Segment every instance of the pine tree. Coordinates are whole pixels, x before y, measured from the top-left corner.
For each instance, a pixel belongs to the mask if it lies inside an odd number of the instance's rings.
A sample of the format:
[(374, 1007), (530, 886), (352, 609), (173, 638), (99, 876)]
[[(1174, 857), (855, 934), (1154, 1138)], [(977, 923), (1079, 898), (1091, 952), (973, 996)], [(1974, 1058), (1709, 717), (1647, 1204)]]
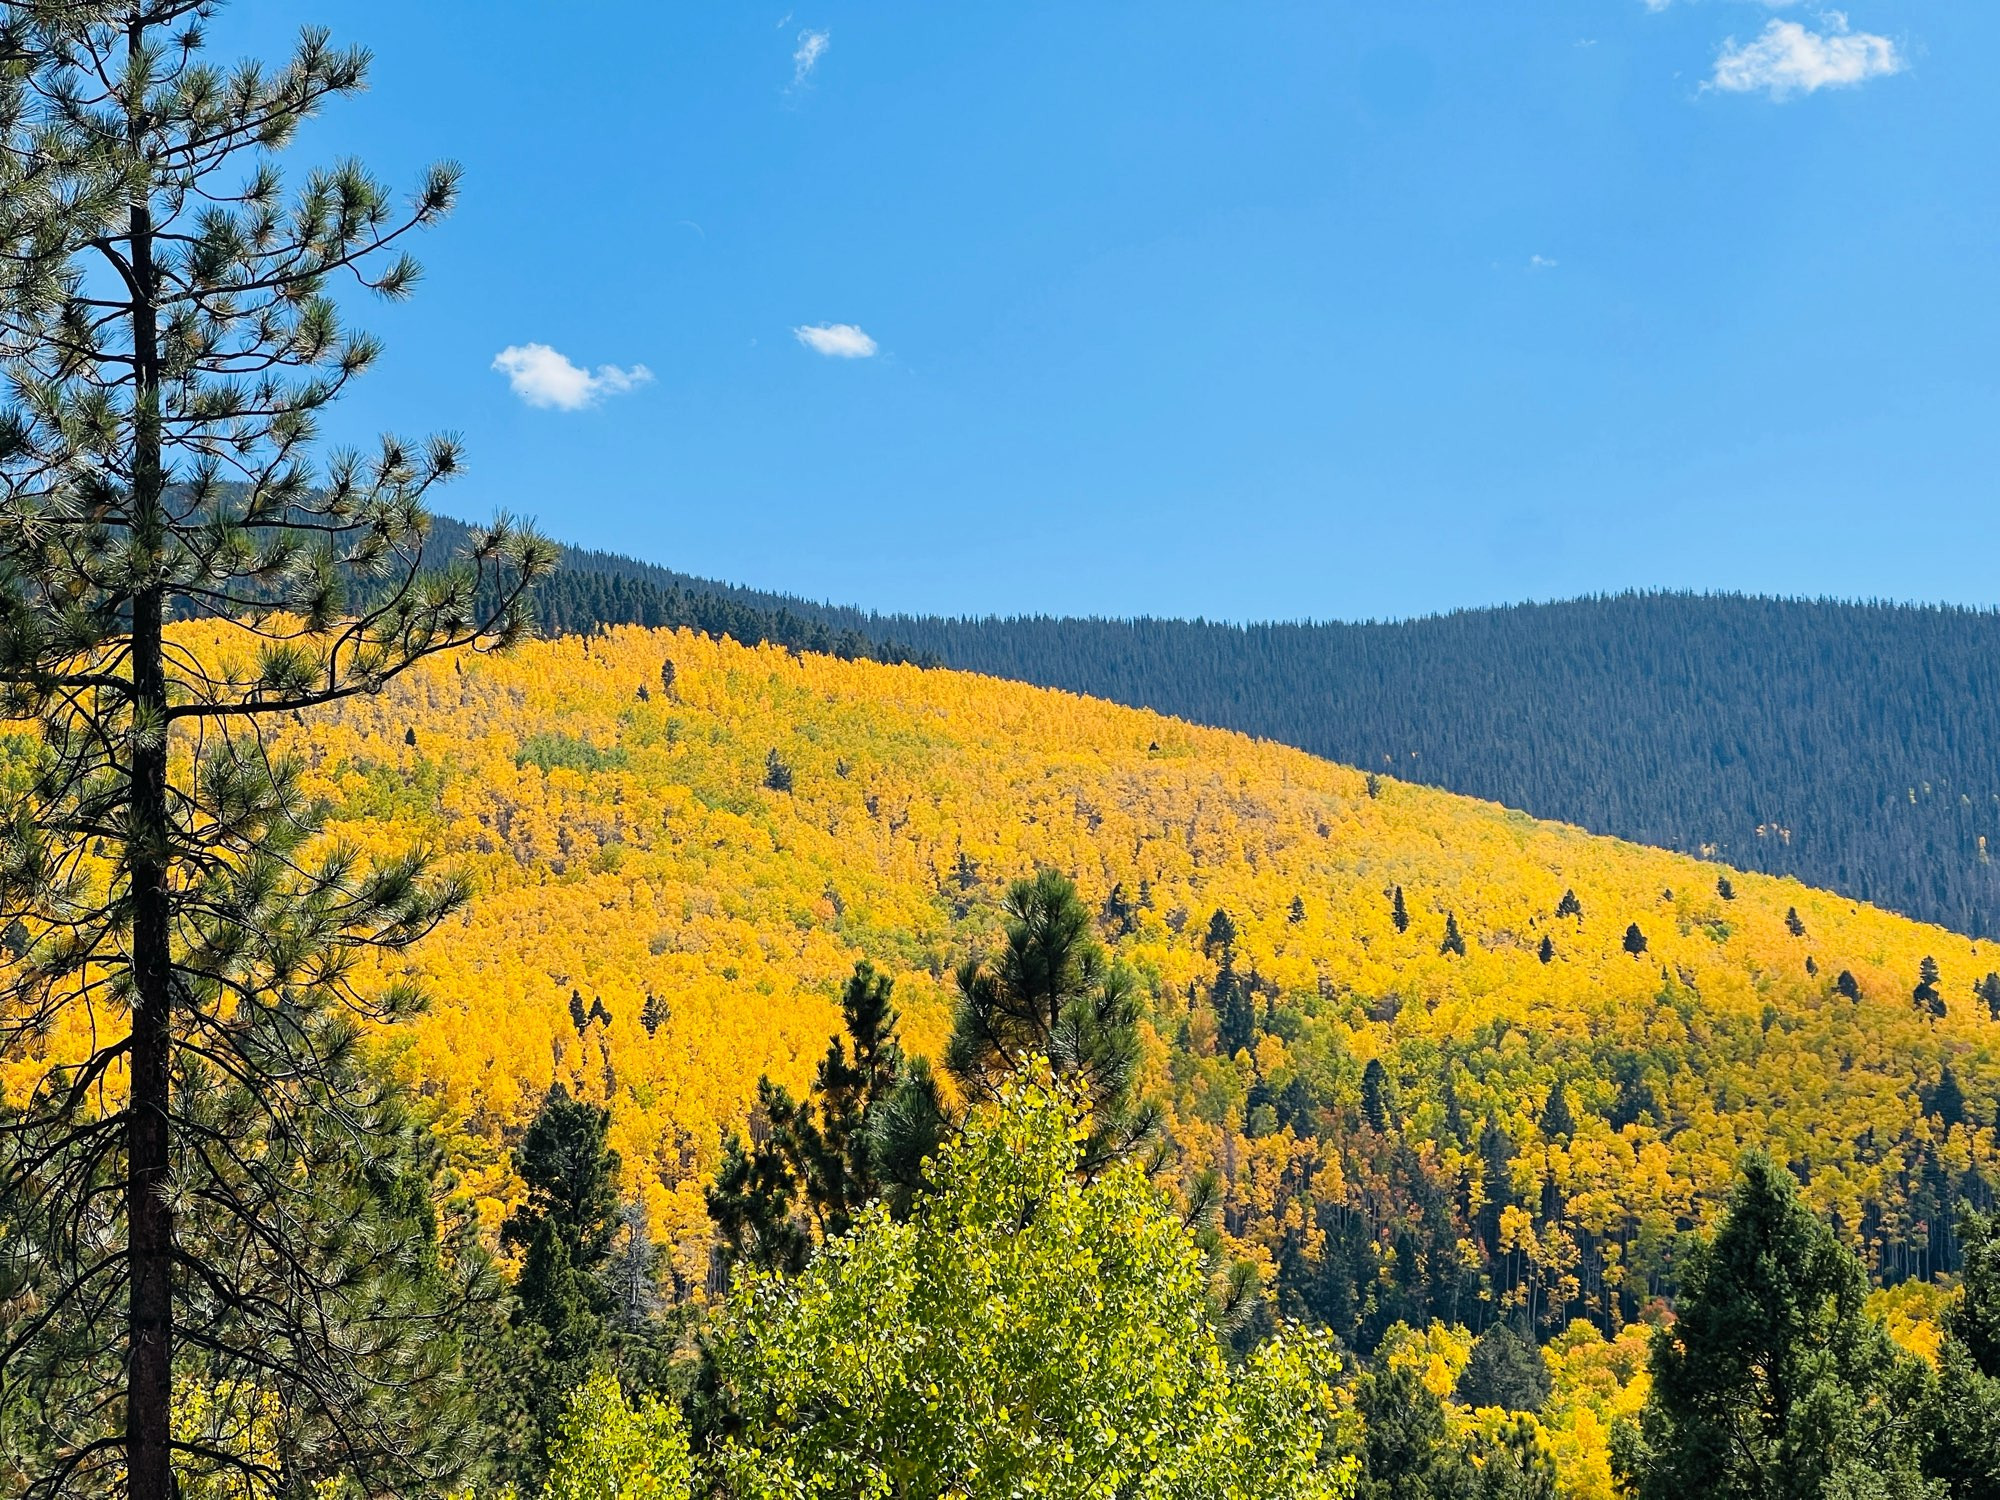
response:
[(1301, 896), (1294, 894), (1288, 912), (1288, 922), (1292, 925), (1297, 925), (1303, 922), (1306, 916), (1305, 905)]
[(791, 793), (794, 788), (794, 776), (791, 766), (774, 747), (767, 753), (763, 783), (767, 789), (781, 793)]
[(1204, 956), (1212, 958), (1220, 957), (1223, 962), (1228, 962), (1232, 954), (1237, 935), (1236, 926), (1225, 910), (1218, 908), (1212, 915), (1202, 945)]
[(1466, 946), (1456, 920), (1455, 914), (1448, 914), (1445, 931), (1440, 947), (1441, 954), (1464, 956), (1466, 952)]
[(1791, 936), (1797, 938), (1806, 936), (1806, 928), (1795, 906), (1788, 907), (1785, 919), (1787, 930)]
[(1552, 1390), (1552, 1377), (1539, 1348), (1503, 1321), (1490, 1325), (1474, 1343), (1471, 1354), (1455, 1385), (1454, 1398), (1473, 1408), (1497, 1407), (1513, 1412), (1539, 1412)]
[[(971, 959), (958, 970), (954, 1028), (944, 1052), (944, 1063), (970, 1100), (994, 1101), (1035, 1057), (1046, 1058), (1059, 1078), (1073, 1082), (1089, 1102), (1092, 1130), (1084, 1151), (1086, 1170), (1094, 1172), (1140, 1148), (1158, 1129), (1158, 1111), (1137, 1098), (1139, 1059), (1137, 990), (1131, 972), (1111, 961), (1092, 935), (1089, 914), (1068, 877), (1050, 869), (1012, 884), (1005, 899), (1006, 938), (1002, 950), (990, 963)], [(1226, 952), (1235, 939), (1234, 924), (1219, 910), (1210, 922), (1209, 937)]]
[(725, 1145), (724, 1161), (706, 1195), (709, 1212), (722, 1238), (725, 1262), (745, 1261), (788, 1274), (803, 1267), (816, 1238), (846, 1233), (865, 1204), (882, 1194), (872, 1153), (871, 1117), (905, 1075), (905, 1061), (898, 1038), (899, 1019), (891, 1001), (891, 980), (864, 961), (858, 964), (842, 993), (845, 1039), (833, 1037), (817, 1071), (811, 1096), (800, 1104), (766, 1078), (759, 1080), (760, 1109), (768, 1127), (762, 1145), (750, 1146), (733, 1133)]
[(1622, 942), (1623, 949), (1635, 959), (1646, 952), (1648, 947), (1647, 939), (1635, 921), (1629, 925)]
[(1733, 885), (1727, 876), (1722, 876), (1717, 879), (1716, 890), (1721, 900), (1732, 901), (1736, 898)]
[(1555, 955), (1555, 951), (1552, 939), (1548, 934), (1543, 934), (1538, 950), (1538, 957), (1540, 962), (1545, 965), (1551, 963)]
[[(1086, 1170), (1094, 1175), (1148, 1143), (1158, 1130), (1159, 1111), (1138, 1098), (1138, 1001), (1132, 974), (1110, 960), (1092, 934), (1091, 918), (1068, 877), (1048, 869), (1011, 885), (1002, 903), (1007, 932), (1002, 950), (989, 962), (971, 959), (958, 969), (954, 1024), (942, 1060), (967, 1102), (997, 1102), (1036, 1059), (1046, 1060), (1060, 1082), (1077, 1089), (1088, 1106), (1092, 1130), (1082, 1152)], [(938, 1081), (921, 1059), (913, 1059), (868, 1122), (869, 1158), (893, 1212), (906, 1213), (924, 1182), (924, 1170), (955, 1125)], [(1235, 933), (1225, 914), (1210, 927), (1226, 945)]]
[(1393, 891), (1391, 917), (1393, 925), (1399, 934), (1407, 931), (1410, 921), (1402, 887), (1398, 884)]
[(641, 1010), (640, 1019), (649, 1037), (656, 1035), (659, 1029), (670, 1017), (670, 1008), (665, 999), (649, 991), (646, 995)]
[(1933, 957), (1926, 956), (1921, 960), (1918, 984), (1912, 990), (1912, 1004), (1919, 1010), (1935, 1018), (1941, 1017), (1947, 1012), (1939, 986), (1941, 976), (1939, 967)]
[(1960, 1293), (1944, 1313), (1936, 1379), (1927, 1397), (1923, 1423), (1926, 1473), (1950, 1500), (1984, 1500), (2000, 1481), (2000, 1217), (1968, 1211), (1958, 1229), (1963, 1258)]
[(1836, 992), (1853, 1003), (1859, 1003), (1862, 997), (1858, 982), (1850, 970), (1843, 969), (1837, 977), (1835, 984)]
[(1575, 1133), (1575, 1121), (1564, 1084), (1559, 1079), (1549, 1090), (1539, 1123), (1543, 1134), (1550, 1141), (1570, 1139)]
[(1947, 1129), (1965, 1124), (1968, 1118), (1966, 1097), (1951, 1065), (1947, 1062), (1942, 1068), (1938, 1084), (1923, 1091), (1922, 1098), (1925, 1113), (1936, 1120)]
[(1217, 1053), (1223, 1057), (1231, 1058), (1254, 1045), (1256, 1040), (1256, 1010), (1253, 996), (1244, 982), (1228, 965), (1221, 967), (1209, 994), (1217, 1019)]
[(1869, 1285), (1860, 1265), (1800, 1200), (1790, 1174), (1760, 1154), (1750, 1156), (1714, 1237), (1688, 1266), (1676, 1321), (1653, 1335), (1652, 1390), (1642, 1416), (1646, 1455), (1640, 1487), (1642, 1500), (1685, 1500), (1688, 1495), (1757, 1495), (1789, 1500), (1836, 1494), (1918, 1494), (1908, 1399), (1914, 1386), (1896, 1349), (1863, 1309)]
[(1566, 889), (1555, 910), (1555, 914), (1558, 918), (1573, 917), (1581, 917), (1584, 910), (1573, 889)]
[[(368, 59), (307, 31), (287, 68), (217, 67), (203, 54), (213, 0), (81, 0), (7, 7), (0, 98), (0, 655), (0, 717), (39, 724), (40, 776), (5, 819), (0, 921), (23, 920), (31, 942), (7, 983), (0, 1051), (11, 1064), (56, 1023), (97, 1039), (90, 1057), (51, 1072), (6, 1126), (1, 1234), (41, 1223), (48, 1309), (30, 1341), (62, 1355), (68, 1386), (89, 1396), (47, 1408), (62, 1458), (23, 1483), (42, 1492), (86, 1492), (121, 1464), (128, 1500), (169, 1500), (177, 1461), (193, 1484), (226, 1460), (173, 1434), (174, 1375), (195, 1352), (212, 1389), (283, 1390), (286, 1431), (337, 1429), (415, 1478), (449, 1472), (452, 1456), (418, 1431), (431, 1404), (394, 1389), (423, 1366), (390, 1337), (399, 1303), (351, 1328), (333, 1318), (370, 1302), (346, 1193), (365, 1162), (301, 1171), (302, 1152), (346, 1140), (367, 1157), (356, 1016), (407, 1014), (418, 998), (407, 988), (362, 992), (351, 957), (358, 948), (406, 946), (465, 898), (415, 855), (371, 868), (350, 850), (320, 850), (296, 767), (268, 763), (259, 724), (382, 686), (425, 655), (519, 634), (525, 589), (554, 562), (545, 543), (503, 525), (479, 535), (463, 565), (425, 570), (426, 493), (461, 464), (448, 440), (311, 459), (323, 410), (377, 358), (375, 341), (344, 330), (333, 292), (343, 283), (400, 298), (418, 274), (398, 243), (450, 210), (457, 172), (433, 168), (405, 210), (356, 162), (317, 172), (288, 200), (275, 157), (324, 103), (362, 89)], [(200, 663), (170, 645), (169, 624), (193, 614), (231, 621), (234, 650)], [(233, 1151), (203, 1150), (220, 1109)], [(130, 1082), (105, 1106), (94, 1085), (113, 1071)]]
[(1988, 1006), (1990, 1018), (2000, 1022), (2000, 973), (1990, 972), (1975, 985), (1975, 995)]
[(502, 1243), (522, 1254), (522, 1268), (516, 1286), (515, 1327), (525, 1335), (529, 1355), (514, 1372), (537, 1427), (543, 1457), (557, 1434), (565, 1398), (602, 1359), (607, 1348), (611, 1296), (603, 1277), (620, 1221), (617, 1180), (621, 1159), (607, 1144), (611, 1111), (574, 1099), (560, 1082), (549, 1091), (516, 1152), (516, 1168), (527, 1189), (525, 1200), (501, 1226)]
[(1363, 1118), (1374, 1131), (1385, 1134), (1391, 1130), (1395, 1122), (1389, 1099), (1389, 1083), (1386, 1070), (1379, 1058), (1370, 1058), (1363, 1071), (1361, 1105)]

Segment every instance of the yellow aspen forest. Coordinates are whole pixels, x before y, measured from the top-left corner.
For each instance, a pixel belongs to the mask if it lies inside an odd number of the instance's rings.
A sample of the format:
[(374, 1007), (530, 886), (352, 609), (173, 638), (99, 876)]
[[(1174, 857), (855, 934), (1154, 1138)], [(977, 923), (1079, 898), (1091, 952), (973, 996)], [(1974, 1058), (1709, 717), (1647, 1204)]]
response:
[[(1613, 1336), (1668, 1291), (1685, 1236), (1707, 1223), (1744, 1150), (1760, 1146), (1799, 1171), (1807, 1198), (1887, 1285), (1931, 1276), (1956, 1203), (1994, 1181), (2000, 1027), (1981, 983), (2000, 963), (1990, 946), (1794, 883), (1632, 845), (1144, 712), (963, 673), (806, 656), (685, 633), (627, 628), (428, 662), (379, 693), (283, 723), (271, 739), (332, 809), (331, 834), (373, 854), (426, 843), (473, 878), (471, 905), (395, 963), (430, 995), (429, 1012), (387, 1036), (489, 1230), (518, 1197), (507, 1152), (553, 1081), (610, 1108), (628, 1194), (646, 1206), (682, 1297), (709, 1291), (711, 1234), (702, 1194), (728, 1131), (747, 1125), (760, 1074), (802, 1091), (839, 1020), (837, 989), (859, 958), (892, 975), (907, 1045), (925, 1053), (948, 1031), (954, 967), (994, 944), (1006, 882), (1047, 865), (1074, 877), (1110, 950), (1143, 981), (1149, 1093), (1165, 1106), (1180, 1172), (1218, 1171), (1229, 1245), (1259, 1264), (1278, 1307), (1372, 1341), (1395, 1322), (1477, 1325), (1511, 1314), (1555, 1332), (1581, 1319)], [(226, 630), (183, 627), (196, 654), (228, 654)]]
[[(433, 1003), (395, 1042), (493, 1224), (512, 1198), (505, 1151), (553, 1080), (610, 1107), (629, 1192), (647, 1205), (685, 1294), (705, 1285), (710, 1234), (700, 1192), (728, 1129), (744, 1125), (760, 1073), (800, 1090), (838, 1022), (837, 987), (859, 957), (892, 974), (908, 1044), (922, 1053), (948, 1028), (952, 969), (993, 942), (1005, 882), (1042, 865), (1068, 872), (1102, 915), (1103, 938), (1149, 991), (1150, 1091), (1164, 1102), (1186, 1168), (1220, 1170), (1227, 1235), (1299, 1294), (1359, 1269), (1353, 1305), (1317, 1308), (1340, 1328), (1394, 1312), (1476, 1323), (1481, 1302), (1557, 1326), (1584, 1316), (1613, 1332), (1663, 1288), (1682, 1234), (1703, 1223), (1746, 1147), (1761, 1146), (1803, 1172), (1808, 1200), (1890, 1281), (1926, 1275), (1963, 1183), (1993, 1181), (1999, 1024), (1975, 987), (2000, 961), (1991, 946), (1795, 884), (1619, 842), (1143, 712), (967, 674), (791, 654), (678, 632), (623, 629), (431, 663), (371, 697), (288, 724), (274, 739), (335, 809), (334, 831), (369, 851), (427, 841), (474, 877), (475, 900), (405, 960)], [(1917, 995), (1926, 958), (1936, 965), (1935, 1006)]]

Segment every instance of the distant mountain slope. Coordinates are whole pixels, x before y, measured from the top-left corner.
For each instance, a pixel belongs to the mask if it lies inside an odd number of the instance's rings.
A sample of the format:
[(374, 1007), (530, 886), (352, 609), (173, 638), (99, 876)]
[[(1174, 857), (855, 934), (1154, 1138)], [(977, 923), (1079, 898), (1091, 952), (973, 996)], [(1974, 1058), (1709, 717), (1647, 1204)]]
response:
[[(445, 1137), (494, 1224), (509, 1196), (501, 1150), (554, 1079), (610, 1106), (629, 1191), (649, 1204), (683, 1290), (705, 1278), (710, 1238), (700, 1199), (723, 1133), (754, 1107), (758, 1074), (801, 1089), (835, 1024), (837, 985), (861, 956), (892, 975), (912, 1046), (939, 1043), (956, 965), (993, 945), (1006, 881), (1042, 865), (1071, 872), (1145, 997), (1147, 1075), (1190, 1171), (1212, 1166), (1224, 1181), (1221, 1227), (1266, 1265), (1282, 1309), (1323, 1320), (1366, 1348), (1393, 1322), (1522, 1316), (1552, 1334), (1580, 1315), (1611, 1329), (1672, 1288), (1686, 1230), (1707, 1221), (1743, 1147), (1762, 1143), (1797, 1168), (1815, 1205), (1889, 1282), (1955, 1269), (1951, 1206), (1991, 1200), (2000, 1178), (2000, 949), (1816, 890), (1611, 840), (1217, 730), (993, 678), (749, 648), (689, 634), (621, 629), (491, 657), (433, 661), (371, 695), (273, 726), (272, 745), (333, 808), (336, 831), (364, 851), (428, 843), (475, 878), (474, 901), (390, 969), (414, 974), (436, 998), (398, 1053), (452, 1125)], [(197, 654), (226, 654), (189, 626)]]
[(1623, 838), (1784, 874), (1971, 933), (2000, 936), (2000, 874), (1988, 855), (2000, 842), (2000, 613), (1960, 609), (1659, 593), (1487, 609), (1397, 623), (1228, 625), (1199, 621), (1050, 618), (964, 619), (872, 614), (694, 577), (613, 554), (569, 549), (563, 576), (546, 590), (542, 617), (550, 634), (585, 632), (601, 624), (672, 625), (862, 659), (931, 662), (1078, 692), (1277, 740), (1333, 759), (1480, 797)]
[(2000, 615), (1969, 610), (1652, 593), (1475, 611), (1398, 623), (1232, 626), (1180, 621), (867, 619), (862, 626), (960, 668), (1066, 688), (1282, 741), (1343, 762), (1493, 800), (1638, 842), (1711, 855), (1742, 867), (1779, 872), (1972, 933), (2000, 933), (2000, 874), (1988, 856), (2000, 842)]

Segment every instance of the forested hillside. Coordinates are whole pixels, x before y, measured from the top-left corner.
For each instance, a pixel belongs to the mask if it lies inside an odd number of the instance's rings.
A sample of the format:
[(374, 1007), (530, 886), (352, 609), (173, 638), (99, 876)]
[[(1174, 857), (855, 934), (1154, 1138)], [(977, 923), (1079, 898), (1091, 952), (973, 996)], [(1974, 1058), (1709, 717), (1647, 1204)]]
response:
[(752, 649), (690, 634), (625, 629), (423, 666), (379, 695), (309, 715), (277, 737), (364, 850), (424, 839), (466, 862), (480, 884), (474, 905), (415, 950), (416, 975), (439, 1001), (406, 1041), (406, 1067), (464, 1129), (455, 1146), (497, 1223), (512, 1195), (503, 1149), (554, 1079), (611, 1107), (630, 1190), (649, 1206), (686, 1294), (707, 1281), (710, 1236), (700, 1192), (728, 1128), (745, 1120), (760, 1072), (799, 1088), (837, 1020), (836, 989), (858, 956), (890, 972), (916, 1050), (939, 1041), (953, 967), (993, 942), (1004, 883), (1040, 865), (1071, 872), (1146, 992), (1149, 1086), (1164, 1102), (1187, 1170), (1219, 1168), (1231, 1240), (1265, 1264), (1281, 1307), (1323, 1320), (1366, 1348), (1396, 1319), (1484, 1324), (1506, 1309), (1553, 1330), (1580, 1316), (1613, 1330), (1673, 1286), (1683, 1236), (1707, 1219), (1745, 1146), (1763, 1143), (1807, 1179), (1807, 1197), (1890, 1283), (1953, 1266), (1952, 1205), (1991, 1199), (2000, 1086), (2000, 951), (1799, 884), (1620, 843), (1280, 747), (1059, 693), (960, 674)]
[(1625, 838), (1801, 879), (1970, 933), (2000, 934), (2000, 883), (1988, 851), (2000, 837), (2000, 777), (1988, 748), (2000, 740), (2000, 617), (1986, 611), (1683, 594), (1631, 595), (1474, 611), (1403, 622), (1230, 625), (1200, 621), (1049, 618), (971, 619), (878, 615), (707, 581), (604, 553), (572, 549), (544, 592), (544, 627), (555, 634), (623, 623), (678, 625), (886, 660), (921, 660), (1086, 694), (1255, 735)]

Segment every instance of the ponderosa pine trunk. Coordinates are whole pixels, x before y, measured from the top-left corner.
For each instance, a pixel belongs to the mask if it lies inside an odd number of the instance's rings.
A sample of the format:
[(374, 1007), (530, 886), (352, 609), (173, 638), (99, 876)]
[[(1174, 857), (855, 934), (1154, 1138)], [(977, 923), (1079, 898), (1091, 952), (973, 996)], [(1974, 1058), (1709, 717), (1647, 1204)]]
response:
[[(128, 1493), (131, 1500), (172, 1500), (171, 1444), (173, 1212), (168, 1197), (173, 985), (169, 877), (171, 851), (167, 794), (168, 759), (162, 586), (157, 572), (133, 597), (132, 661), (133, 727), (127, 857), (132, 904), (133, 1004), (127, 1195), (130, 1265), (130, 1340), (127, 1400)], [(143, 555), (156, 559), (161, 545), (162, 468), (157, 325), (150, 207), (139, 199), (129, 214), (134, 382), (134, 540)], [(135, 22), (131, 41), (136, 51), (141, 31)]]

